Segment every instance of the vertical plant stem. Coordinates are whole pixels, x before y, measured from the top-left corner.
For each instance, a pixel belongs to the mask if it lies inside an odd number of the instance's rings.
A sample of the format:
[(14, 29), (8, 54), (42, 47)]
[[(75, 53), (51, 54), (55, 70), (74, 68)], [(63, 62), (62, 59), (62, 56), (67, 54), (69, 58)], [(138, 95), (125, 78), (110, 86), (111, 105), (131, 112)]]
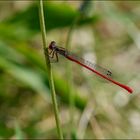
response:
[[(66, 74), (68, 79), (68, 83), (67, 81), (68, 87), (67, 85), (68, 89), (69, 100), (70, 110), (70, 119), (71, 129), (71, 133), (73, 136), (74, 122), (74, 117), (73, 119), (74, 115), (73, 116), (74, 112), (75, 98), (75, 96), (74, 95), (71, 87), (72, 87), (73, 83), (72, 82), (72, 78), (71, 74), (72, 76), (72, 70), (71, 65), (68, 61), (66, 64), (68, 65), (66, 66), (67, 68)], [(70, 49), (70, 43), (72, 35), (74, 28), (76, 25), (79, 19), (79, 16), (77, 16), (71, 26), (69, 30), (66, 42), (66, 46), (65, 47), (66, 49)], [(72, 85), (70, 86), (68, 85)]]
[(47, 71), (49, 82), (51, 93), (53, 105), (54, 109), (55, 117), (56, 124), (58, 133), (60, 139), (63, 139), (62, 130), (60, 126), (60, 121), (58, 107), (56, 97), (55, 89), (54, 85), (52, 72), (50, 63), (47, 49), (46, 33), (46, 31), (44, 19), (43, 3), (43, 1), (41, 0), (39, 2), (39, 16), (41, 29), (43, 42), (43, 47), (45, 58), (47, 69)]

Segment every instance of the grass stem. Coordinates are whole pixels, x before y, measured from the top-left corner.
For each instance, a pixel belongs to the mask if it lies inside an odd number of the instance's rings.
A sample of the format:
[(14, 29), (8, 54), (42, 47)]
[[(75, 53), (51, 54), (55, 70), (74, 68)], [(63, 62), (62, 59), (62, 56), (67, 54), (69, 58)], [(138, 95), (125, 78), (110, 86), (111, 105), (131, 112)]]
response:
[(45, 57), (46, 64), (48, 77), (49, 81), (50, 88), (52, 99), (54, 109), (55, 117), (56, 124), (59, 137), (61, 140), (63, 139), (62, 130), (60, 125), (60, 121), (58, 107), (56, 96), (54, 84), (53, 77), (52, 73), (51, 66), (48, 54), (47, 46), (46, 35), (46, 31), (44, 17), (43, 4), (43, 0), (40, 0), (39, 3), (39, 13), (40, 25), (42, 34), (43, 46), (44, 53)]
[[(69, 85), (67, 85), (68, 89), (69, 100), (70, 112), (70, 116), (71, 120), (70, 118), (71, 130), (70, 129), (71, 137), (75, 131), (74, 128), (75, 128), (74, 125), (74, 117), (73, 119), (74, 115), (73, 116), (74, 112), (75, 100), (75, 95), (73, 93), (72, 88), (73, 84), (72, 79), (72, 68), (70, 63), (68, 62), (65, 64), (67, 65), (66, 68), (67, 68), (66, 72), (66, 76), (68, 80), (67, 84)], [(77, 16), (71, 25), (69, 30), (68, 33), (68, 34), (65, 47), (66, 49), (70, 49), (70, 44), (72, 36), (72, 34), (77, 23), (79, 19), (79, 16)]]

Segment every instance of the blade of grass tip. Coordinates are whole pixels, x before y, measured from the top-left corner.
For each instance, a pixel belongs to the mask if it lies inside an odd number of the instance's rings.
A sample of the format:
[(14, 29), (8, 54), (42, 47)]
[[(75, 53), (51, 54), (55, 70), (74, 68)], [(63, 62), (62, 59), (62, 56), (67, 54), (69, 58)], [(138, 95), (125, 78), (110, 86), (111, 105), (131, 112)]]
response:
[(94, 110), (92, 101), (88, 102), (88, 103), (84, 110), (80, 119), (78, 129), (77, 130), (78, 134), (78, 138), (80, 139), (84, 139), (84, 136), (86, 132), (88, 125), (93, 114)]
[(53, 105), (54, 109), (55, 117), (56, 124), (59, 137), (61, 140), (63, 139), (62, 130), (60, 126), (60, 121), (58, 108), (56, 96), (55, 89), (54, 85), (52, 72), (50, 63), (47, 48), (46, 50), (47, 46), (46, 35), (46, 31), (44, 17), (43, 5), (43, 1), (41, 0), (39, 2), (39, 14), (40, 24), (42, 35), (43, 42), (43, 46), (45, 58), (47, 70), (48, 77), (49, 81), (50, 88), (52, 95), (51, 93)]

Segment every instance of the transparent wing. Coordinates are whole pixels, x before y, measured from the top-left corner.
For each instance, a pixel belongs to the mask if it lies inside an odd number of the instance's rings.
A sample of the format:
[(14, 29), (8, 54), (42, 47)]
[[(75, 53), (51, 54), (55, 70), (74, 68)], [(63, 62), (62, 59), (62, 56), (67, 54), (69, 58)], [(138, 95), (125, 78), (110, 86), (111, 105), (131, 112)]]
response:
[(81, 63), (89, 68), (90, 68), (102, 74), (103, 75), (104, 75), (109, 78), (113, 77), (112, 76), (112, 72), (111, 71), (106, 69), (102, 67), (97, 64), (89, 62), (90, 61), (84, 60), (84, 59), (79, 57), (72, 53), (71, 54), (69, 51), (67, 55), (73, 58)]

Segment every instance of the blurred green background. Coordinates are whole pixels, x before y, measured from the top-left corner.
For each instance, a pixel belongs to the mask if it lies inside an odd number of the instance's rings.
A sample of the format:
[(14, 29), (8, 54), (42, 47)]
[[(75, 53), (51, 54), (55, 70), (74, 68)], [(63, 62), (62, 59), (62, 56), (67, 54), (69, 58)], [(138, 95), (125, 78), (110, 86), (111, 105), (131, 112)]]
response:
[[(53, 74), (59, 107), (59, 110), (64, 137), (76, 139), (81, 138), (140, 138), (140, 94), (140, 30), (140, 1), (86, 1), (56, 1), (45, 1), (44, 9), (48, 44), (53, 40), (60, 46), (65, 47), (70, 28), (72, 29), (69, 44), (69, 50), (90, 61), (98, 64), (112, 71), (113, 78), (133, 88), (133, 94), (127, 94), (127, 91), (115, 85), (105, 81), (100, 78), (93, 73), (85, 69), (78, 65), (71, 62), (60, 56), (58, 63), (52, 63)], [(42, 37), (39, 22), (38, 1), (0, 1), (0, 138), (8, 138), (12, 139), (17, 138), (58, 138), (50, 92), (48, 82), (42, 44)]]

